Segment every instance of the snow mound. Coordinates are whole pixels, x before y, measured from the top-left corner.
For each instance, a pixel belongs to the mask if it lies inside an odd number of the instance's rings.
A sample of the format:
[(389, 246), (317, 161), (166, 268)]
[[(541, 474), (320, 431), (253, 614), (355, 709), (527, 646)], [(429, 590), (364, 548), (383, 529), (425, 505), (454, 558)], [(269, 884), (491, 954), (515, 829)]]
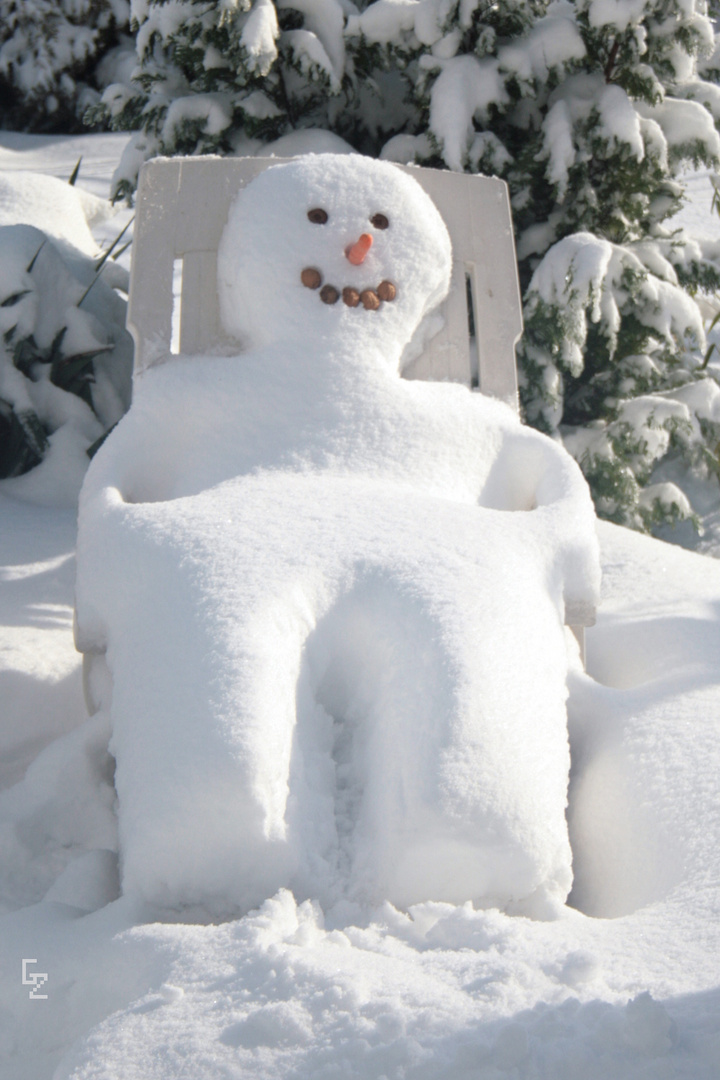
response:
[(0, 226), (22, 223), (31, 224), (62, 244), (91, 257), (99, 255), (99, 249), (90, 229), (111, 216), (114, 212), (109, 202), (53, 177), (31, 172), (0, 172)]
[(133, 407), (92, 462), (81, 499), (77, 597), (79, 647), (105, 653), (113, 684), (109, 708), (116, 769), (123, 891), (160, 906), (199, 905), (216, 914), (247, 910), (284, 887), (322, 902), (473, 902), (541, 916), (554, 913), (571, 886), (571, 856), (565, 819), (569, 758), (565, 711), (567, 654), (563, 622), (566, 603), (596, 599), (598, 557), (591, 500), (578, 468), (557, 444), (520, 424), (509, 408), (455, 385), (405, 382), (397, 374), (405, 345), (448, 288), (451, 254), (447, 231), (435, 207), (413, 179), (390, 164), (352, 156), (314, 155), (268, 169), (241, 193), (230, 215), (219, 251), (220, 299), (225, 326), (247, 349), (236, 356), (182, 357), (149, 370), (138, 383)]
[[(31, 224), (0, 225), (0, 400), (5, 411), (11, 415), (21, 435), (8, 436), (1, 471), (0, 489), (10, 496), (45, 505), (75, 506), (88, 463), (87, 449), (120, 418), (130, 402), (133, 342), (125, 328), (126, 303), (111, 286), (125, 274), (116, 266), (113, 273), (98, 279), (95, 262), (61, 239), (56, 241)], [(54, 237), (72, 233), (73, 216), (55, 223)], [(21, 206), (15, 216), (24, 216)]]

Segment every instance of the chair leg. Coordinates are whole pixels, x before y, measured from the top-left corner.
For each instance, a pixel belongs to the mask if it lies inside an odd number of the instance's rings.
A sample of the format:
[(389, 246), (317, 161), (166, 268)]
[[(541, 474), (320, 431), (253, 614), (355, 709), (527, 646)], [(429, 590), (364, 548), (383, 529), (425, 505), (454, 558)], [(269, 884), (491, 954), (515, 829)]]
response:
[(585, 631), (585, 627), (581, 625), (571, 625), (570, 628), (578, 643), (579, 647), (581, 661), (584, 669), (586, 666), (586, 654)]

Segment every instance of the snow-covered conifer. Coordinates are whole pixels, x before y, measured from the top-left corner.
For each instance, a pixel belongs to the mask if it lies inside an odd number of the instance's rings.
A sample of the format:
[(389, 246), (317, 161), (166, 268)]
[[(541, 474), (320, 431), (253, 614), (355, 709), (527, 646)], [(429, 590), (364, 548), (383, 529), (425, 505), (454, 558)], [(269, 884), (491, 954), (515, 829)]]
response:
[[(720, 164), (720, 62), (707, 0), (374, 0), (370, 4), (348, 0), (133, 0), (139, 66), (133, 81), (108, 87), (99, 110), (114, 127), (139, 129), (116, 175), (116, 194), (131, 192), (142, 160), (158, 153), (253, 153), (278, 137), (312, 128), (330, 131), (364, 153), (392, 160), (502, 175), (512, 191), (527, 329), (519, 352), (523, 405), (530, 424), (563, 435), (591, 482), (601, 514), (638, 527), (688, 515), (688, 502), (679, 490), (659, 481), (657, 465), (676, 453), (700, 469), (718, 468), (709, 448), (718, 444), (720, 417), (711, 370), (701, 368), (705, 344), (699, 292), (720, 286), (714, 251), (666, 224), (682, 203), (684, 162)], [(699, 381), (707, 392), (686, 390)]]
[[(40, 464), (57, 443), (71, 459), (87, 462), (87, 453), (121, 417), (130, 405), (132, 344), (125, 326), (126, 303), (115, 287), (127, 289), (127, 272), (103, 255), (95, 259), (30, 224), (0, 225), (0, 464), (0, 478), (19, 476)], [(45, 183), (45, 191), (52, 200), (53, 190)], [(61, 208), (55, 189), (55, 210)], [(20, 180), (27, 186), (29, 173)], [(51, 177), (40, 179), (55, 184)]]
[(82, 129), (82, 115), (99, 97), (94, 69), (105, 53), (121, 44), (119, 34), (129, 23), (129, 0), (0, 0), (0, 119), (2, 126), (33, 130), (57, 130)]

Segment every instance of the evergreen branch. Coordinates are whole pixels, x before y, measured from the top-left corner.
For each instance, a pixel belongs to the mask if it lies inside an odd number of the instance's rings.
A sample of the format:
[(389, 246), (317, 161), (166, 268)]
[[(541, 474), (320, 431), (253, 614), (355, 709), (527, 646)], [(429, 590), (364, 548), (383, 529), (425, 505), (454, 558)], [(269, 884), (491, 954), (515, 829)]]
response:
[(296, 119), (294, 112), (284, 79), (284, 75), (281, 67), (278, 63), (277, 70), (280, 91), (283, 103), (290, 126), (295, 130), (296, 124)]
[(612, 45), (604, 71), (605, 82), (609, 84), (612, 78), (612, 74), (615, 66), (620, 46), (620, 38), (616, 38)]
[[(702, 363), (697, 370), (701, 371), (706, 370), (713, 351), (717, 350), (717, 345), (713, 342), (708, 347)], [(713, 319), (708, 329), (708, 334), (713, 330), (720, 320), (720, 312), (718, 312)]]

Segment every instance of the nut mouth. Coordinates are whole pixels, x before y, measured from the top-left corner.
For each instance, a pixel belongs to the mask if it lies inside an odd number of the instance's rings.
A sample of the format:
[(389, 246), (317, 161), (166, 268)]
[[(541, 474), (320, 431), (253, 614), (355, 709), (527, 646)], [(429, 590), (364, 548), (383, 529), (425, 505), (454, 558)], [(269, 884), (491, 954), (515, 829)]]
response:
[[(322, 302), (328, 305), (333, 305), (341, 299), (346, 306), (353, 308), (361, 306), (366, 310), (378, 310), (381, 304), (394, 301), (397, 294), (396, 286), (388, 280), (384, 280), (375, 288), (368, 288), (360, 290), (353, 286), (346, 286), (341, 289), (329, 283), (322, 286), (319, 295)], [(312, 291), (321, 287), (323, 279), (321, 273), (316, 267), (307, 267), (301, 271), (301, 283)]]

